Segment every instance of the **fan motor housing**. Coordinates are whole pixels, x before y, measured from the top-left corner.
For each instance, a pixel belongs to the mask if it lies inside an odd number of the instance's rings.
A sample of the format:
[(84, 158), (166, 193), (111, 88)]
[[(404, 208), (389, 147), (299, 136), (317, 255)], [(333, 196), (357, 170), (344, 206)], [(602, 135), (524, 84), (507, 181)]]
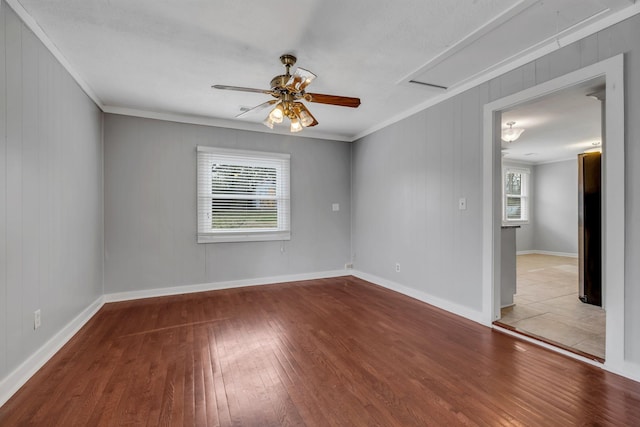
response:
[(285, 88), (286, 85), (290, 77), (291, 76), (285, 75), (278, 75), (272, 79), (270, 85), (272, 89), (281, 89)]

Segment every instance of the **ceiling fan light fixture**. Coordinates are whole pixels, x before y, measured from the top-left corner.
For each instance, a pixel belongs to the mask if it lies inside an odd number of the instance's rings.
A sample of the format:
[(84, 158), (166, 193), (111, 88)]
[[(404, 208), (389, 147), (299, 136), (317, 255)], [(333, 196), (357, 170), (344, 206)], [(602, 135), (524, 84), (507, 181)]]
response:
[(265, 94), (276, 98), (242, 112), (235, 117), (243, 117), (250, 112), (254, 112), (274, 106), (262, 123), (271, 129), (277, 124), (283, 123), (285, 116), (290, 120), (290, 132), (300, 132), (303, 128), (317, 126), (318, 122), (311, 113), (301, 101), (313, 102), (323, 104), (354, 108), (360, 106), (360, 99), (349, 97), (305, 92), (306, 88), (317, 76), (310, 71), (299, 67), (292, 75), (289, 70), (296, 62), (296, 57), (290, 54), (284, 54), (279, 58), (286, 70), (284, 74), (276, 76), (270, 82), (270, 90), (224, 85), (213, 85), (212, 88), (216, 89)]
[(274, 127), (275, 122), (270, 118), (271, 114), (269, 114), (262, 123), (266, 126), (271, 129), (275, 128)]
[(295, 102), (293, 108), (296, 114), (300, 120), (301, 126), (306, 127), (313, 126), (316, 121), (304, 104), (300, 102)]
[(301, 124), (300, 120), (296, 117), (292, 118), (291, 119), (290, 131), (293, 133), (299, 132), (303, 130), (302, 124)]
[(513, 128), (513, 125), (517, 122), (511, 121), (505, 124), (510, 127), (502, 130), (502, 140), (509, 143), (516, 141), (521, 135), (525, 130), (521, 128)]
[(291, 88), (297, 92), (304, 90), (317, 76), (315, 74), (308, 70), (298, 67), (287, 83), (287, 86)]
[(284, 118), (284, 110), (282, 106), (282, 104), (278, 103), (269, 114), (269, 119), (275, 123), (282, 123)]
[(306, 111), (302, 110), (301, 110), (298, 115), (300, 119), (300, 122), (303, 127), (307, 127), (312, 124), (314, 120)]

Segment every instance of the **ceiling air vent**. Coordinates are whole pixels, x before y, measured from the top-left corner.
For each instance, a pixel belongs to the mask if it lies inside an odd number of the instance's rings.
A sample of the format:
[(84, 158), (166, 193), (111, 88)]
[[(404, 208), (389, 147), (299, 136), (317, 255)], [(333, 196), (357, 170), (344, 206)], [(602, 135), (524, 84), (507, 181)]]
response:
[(411, 83), (426, 86), (439, 89), (445, 90), (449, 89), (447, 87), (440, 85), (424, 82), (419, 81), (415, 80), (409, 80), (409, 83)]

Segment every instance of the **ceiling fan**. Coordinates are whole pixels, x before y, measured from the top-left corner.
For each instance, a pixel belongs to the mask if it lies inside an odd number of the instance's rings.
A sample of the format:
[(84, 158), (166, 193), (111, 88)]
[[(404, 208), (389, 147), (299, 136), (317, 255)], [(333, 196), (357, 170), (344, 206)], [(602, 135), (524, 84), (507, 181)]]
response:
[(306, 92), (307, 86), (317, 77), (314, 73), (302, 68), (298, 67), (292, 76), (289, 69), (296, 63), (297, 58), (290, 54), (284, 54), (279, 58), (286, 69), (286, 74), (275, 76), (270, 83), (271, 89), (267, 90), (225, 85), (213, 85), (212, 88), (219, 89), (268, 94), (276, 98), (258, 105), (241, 113), (235, 117), (241, 117), (249, 113), (259, 111), (268, 107), (274, 106), (267, 117), (262, 123), (273, 130), (274, 125), (282, 123), (285, 117), (290, 119), (290, 132), (299, 132), (305, 127), (311, 127), (317, 125), (317, 121), (301, 101), (305, 101), (326, 104), (356, 108), (360, 105), (360, 98), (355, 98)]

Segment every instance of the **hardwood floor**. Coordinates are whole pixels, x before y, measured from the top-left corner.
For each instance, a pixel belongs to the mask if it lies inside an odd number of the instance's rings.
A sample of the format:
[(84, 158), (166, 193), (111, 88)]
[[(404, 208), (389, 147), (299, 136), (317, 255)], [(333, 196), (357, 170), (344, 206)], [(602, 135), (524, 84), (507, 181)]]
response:
[(306, 425), (314, 426), (511, 425), (640, 425), (640, 384), (492, 330), (404, 296), (352, 277), (344, 277), (106, 304), (82, 330), (0, 409), (0, 426), (36, 425), (41, 426), (157, 425), (196, 426), (216, 425), (261, 426)]

